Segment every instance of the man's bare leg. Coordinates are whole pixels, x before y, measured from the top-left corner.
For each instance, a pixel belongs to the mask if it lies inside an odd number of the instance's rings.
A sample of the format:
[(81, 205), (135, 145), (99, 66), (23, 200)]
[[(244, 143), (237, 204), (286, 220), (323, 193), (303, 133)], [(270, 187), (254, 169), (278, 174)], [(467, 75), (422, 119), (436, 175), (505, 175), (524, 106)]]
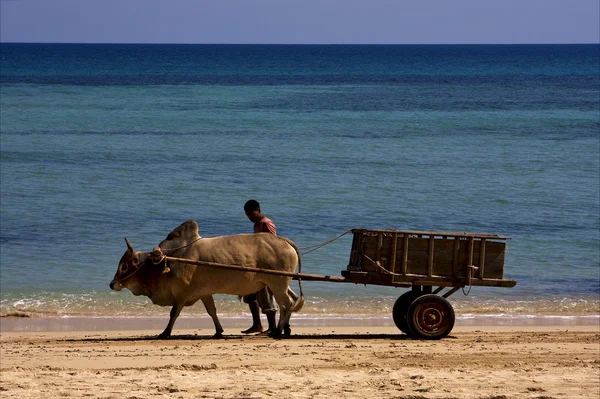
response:
[(253, 320), (253, 325), (248, 329), (241, 332), (245, 334), (258, 333), (263, 332), (263, 328), (260, 317), (260, 310), (257, 300), (252, 302), (248, 303), (252, 316)]
[(266, 315), (268, 322), (268, 331), (267, 329), (264, 333), (268, 334), (275, 330), (276, 328), (276, 312), (274, 311), (272, 312), (268, 312), (264, 314)]

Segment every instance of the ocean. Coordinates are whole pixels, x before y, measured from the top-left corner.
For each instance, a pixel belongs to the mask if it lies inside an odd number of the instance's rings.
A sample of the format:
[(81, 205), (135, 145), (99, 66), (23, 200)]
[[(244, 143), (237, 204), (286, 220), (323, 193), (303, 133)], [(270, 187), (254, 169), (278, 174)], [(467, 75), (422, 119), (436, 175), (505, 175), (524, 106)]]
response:
[[(155, 307), (146, 297), (134, 297), (129, 291), (113, 292), (108, 288), (128, 238), (138, 250), (149, 250), (186, 219), (197, 220), (202, 237), (252, 232), (252, 225), (243, 213), (243, 204), (253, 197), (277, 226), (278, 233), (295, 241), (301, 249), (323, 243), (352, 228), (482, 232), (509, 236), (504, 278), (518, 281), (514, 288), (473, 287), (467, 296), (460, 291), (450, 297), (460, 324), (476, 319), (502, 323), (532, 320), (536, 323), (599, 323), (600, 317), (600, 45), (185, 45), (29, 44), (1, 43), (0, 78), (0, 316), (43, 318), (159, 319), (165, 322), (170, 308)], [(292, 320), (351, 319), (366, 323), (373, 319), (391, 320), (391, 308), (403, 289), (305, 281), (303, 287), (308, 303)], [(302, 258), (304, 273), (339, 275), (349, 263), (351, 236), (347, 235)], [(217, 296), (217, 307), (221, 317), (251, 321), (247, 307), (234, 296)], [(190, 323), (208, 318), (200, 303), (181, 312)]]

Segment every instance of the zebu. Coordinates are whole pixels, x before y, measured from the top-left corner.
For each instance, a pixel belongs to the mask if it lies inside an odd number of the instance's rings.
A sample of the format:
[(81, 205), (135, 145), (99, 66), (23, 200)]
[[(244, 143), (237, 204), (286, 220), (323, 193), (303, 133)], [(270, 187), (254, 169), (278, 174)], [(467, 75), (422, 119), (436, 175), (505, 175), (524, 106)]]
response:
[[(120, 260), (117, 271), (110, 285), (111, 289), (118, 291), (127, 287), (135, 296), (144, 295), (149, 297), (153, 303), (162, 306), (172, 306), (169, 323), (158, 338), (169, 338), (175, 322), (184, 306), (190, 306), (201, 299), (214, 323), (216, 332), (215, 337), (222, 337), (223, 329), (218, 319), (212, 294), (232, 294), (242, 296), (254, 293), (266, 286), (272, 291), (280, 310), (280, 318), (274, 335), (279, 336), (284, 332), (287, 337), (290, 333), (289, 321), (292, 312), (300, 311), (305, 299), (300, 291), (300, 298), (289, 288), (291, 277), (241, 271), (229, 270), (214, 267), (177, 263), (164, 264), (164, 259), (155, 264), (151, 252), (134, 251), (130, 242), (126, 238), (127, 250)], [(198, 233), (198, 224), (192, 220), (188, 220), (175, 229), (159, 245), (160, 250), (166, 255), (198, 261), (283, 271), (294, 273), (297, 265), (300, 266), (300, 257), (297, 246), (289, 239), (264, 233), (201, 238)]]

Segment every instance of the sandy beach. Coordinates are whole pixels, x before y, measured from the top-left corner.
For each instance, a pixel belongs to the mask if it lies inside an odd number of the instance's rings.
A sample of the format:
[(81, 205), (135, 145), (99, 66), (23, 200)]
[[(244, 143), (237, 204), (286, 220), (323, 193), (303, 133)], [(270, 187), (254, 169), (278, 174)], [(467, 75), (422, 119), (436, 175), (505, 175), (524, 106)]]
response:
[(5, 398), (255, 398), (436, 398), (598, 398), (600, 394), (600, 331), (598, 326), (457, 326), (448, 338), (438, 341), (412, 340), (390, 326), (331, 326), (295, 327), (291, 339), (275, 340), (261, 336), (244, 336), (231, 329), (224, 339), (212, 340), (212, 329), (176, 330), (173, 338), (167, 341), (155, 340), (156, 330), (89, 332), (3, 332), (1, 336), (0, 397)]

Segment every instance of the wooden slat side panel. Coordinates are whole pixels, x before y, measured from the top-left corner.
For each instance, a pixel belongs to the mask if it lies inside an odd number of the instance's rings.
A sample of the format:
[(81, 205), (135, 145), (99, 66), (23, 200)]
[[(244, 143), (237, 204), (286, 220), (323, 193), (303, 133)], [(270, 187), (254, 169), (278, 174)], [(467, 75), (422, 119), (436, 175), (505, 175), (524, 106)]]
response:
[[(428, 275), (459, 278), (466, 278), (469, 255), (470, 239), (450, 237), (448, 238), (436, 237), (433, 249), (433, 263), (430, 270), (430, 236), (417, 237), (413, 235), (405, 235), (394, 232), (390, 234), (384, 234), (362, 230), (354, 233), (352, 248), (351, 261), (347, 270), (366, 272), (374, 276), (380, 273), (385, 280), (390, 276), (381, 268), (400, 275)], [(492, 279), (503, 279), (506, 243), (502, 241), (492, 241), (487, 238), (484, 253), (480, 254), (481, 241), (476, 238), (473, 242), (472, 262), (476, 267), (483, 260), (485, 267), (483, 276), (477, 272), (473, 273), (473, 277)], [(408, 247), (408, 254), (404, 251), (405, 243)], [(376, 266), (373, 262), (378, 262), (381, 267)], [(402, 280), (396, 277), (394, 281)]]
[(409, 239), (408, 235), (404, 235), (402, 238), (402, 244), (399, 248), (402, 253), (402, 258), (401, 273), (399, 273), (403, 275), (407, 273), (408, 265), (408, 254), (410, 249), (409, 244)]
[(357, 243), (359, 236), (359, 234), (354, 233), (353, 236), (350, 255), (349, 264), (348, 262), (347, 270), (355, 270), (357, 267)]
[(458, 272), (458, 260), (461, 240), (459, 238), (455, 238), (453, 244), (452, 266), (452, 270), (451, 275), (456, 276)]
[[(501, 242), (486, 241), (485, 260), (485, 273), (484, 278), (502, 278), (504, 265), (504, 252), (506, 244)], [(461, 248), (459, 251), (459, 269), (457, 273), (458, 276), (466, 276), (466, 267), (468, 264), (469, 257), (468, 248), (468, 242), (462, 243), (461, 241)], [(475, 266), (479, 266), (480, 252), (480, 241), (475, 241), (474, 244), (473, 261), (472, 261)], [(476, 271), (472, 276), (477, 276), (479, 275)]]
[(505, 257), (506, 243), (504, 242), (490, 241), (486, 241), (485, 262), (485, 270), (483, 278), (502, 279), (505, 261)]
[[(436, 239), (432, 236), (429, 237), (428, 250), (428, 270), (427, 272), (428, 276), (432, 276), (434, 274), (433, 271), (435, 256), (434, 258), (435, 244)], [(437, 241), (441, 241), (443, 240), (439, 240)]]
[[(362, 267), (362, 271), (386, 273), (374, 264), (374, 262), (379, 262), (380, 267), (386, 270), (392, 272), (393, 268), (391, 261), (393, 257), (391, 253), (394, 245), (394, 239), (393, 235), (383, 235), (373, 236), (369, 235), (364, 237), (364, 241)], [(397, 242), (396, 248), (401, 247)], [(398, 248), (396, 251), (396, 256), (398, 256)]]
[(375, 272), (376, 268), (372, 261), (375, 261), (377, 257), (377, 244), (378, 240), (377, 236), (363, 236), (364, 244), (362, 251), (362, 257), (363, 255), (362, 264), (362, 271), (371, 272)]
[(391, 270), (393, 273), (397, 273), (398, 269), (397, 254), (398, 238), (398, 234), (394, 233), (392, 240), (391, 246), (390, 259), (390, 266)]
[(480, 240), (480, 246), (479, 261), (478, 265), (479, 269), (477, 274), (479, 278), (483, 278), (484, 275), (486, 262), (485, 263), (486, 245), (486, 239), (484, 238)]
[(350, 257), (350, 261), (347, 267), (347, 270), (356, 271), (360, 271), (362, 267), (362, 257), (360, 249), (362, 238), (362, 234), (357, 231), (353, 231), (353, 237)]
[[(454, 260), (455, 252), (455, 240), (436, 240), (434, 250), (434, 260), (432, 274), (439, 276), (465, 277), (467, 273), (466, 267), (468, 263), (469, 251), (469, 240), (460, 240), (458, 246), (457, 257), (456, 264)], [(502, 278), (502, 272), (504, 265), (504, 255), (505, 243), (499, 242), (486, 241), (485, 262), (485, 273), (484, 278)], [(428, 241), (428, 239), (422, 238), (411, 238), (409, 241), (410, 248), (408, 261), (407, 274), (417, 274), (428, 275), (429, 250), (416, 250), (410, 246), (414, 243), (416, 247), (423, 248), (422, 241)], [(476, 240), (474, 242), (473, 263), (478, 267), (480, 256), (480, 241)]]

